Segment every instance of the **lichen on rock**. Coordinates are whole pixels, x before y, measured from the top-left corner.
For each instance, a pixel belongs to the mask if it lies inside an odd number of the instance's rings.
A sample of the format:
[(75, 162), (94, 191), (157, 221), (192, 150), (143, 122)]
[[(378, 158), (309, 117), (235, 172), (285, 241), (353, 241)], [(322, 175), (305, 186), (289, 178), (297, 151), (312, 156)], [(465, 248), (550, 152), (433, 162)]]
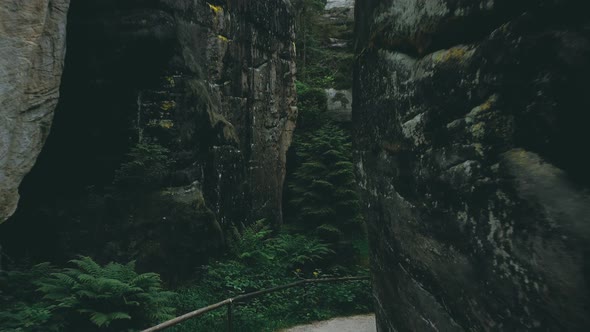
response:
[(355, 121), (355, 158), (371, 239), (377, 323), (382, 331), (579, 330), (590, 327), (589, 265), (586, 257), (590, 243), (588, 188), (588, 161), (580, 154), (589, 138), (585, 126), (590, 121), (587, 78), (590, 73), (590, 35), (579, 1), (539, 2), (425, 0), (421, 1), (380, 1), (357, 1), (356, 63), (353, 114)]

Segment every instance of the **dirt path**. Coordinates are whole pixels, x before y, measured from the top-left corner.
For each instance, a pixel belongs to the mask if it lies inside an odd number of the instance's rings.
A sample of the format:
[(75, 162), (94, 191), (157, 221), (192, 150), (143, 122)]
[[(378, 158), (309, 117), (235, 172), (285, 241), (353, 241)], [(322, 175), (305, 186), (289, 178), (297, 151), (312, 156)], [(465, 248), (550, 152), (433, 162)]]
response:
[(374, 315), (362, 315), (360, 316), (356, 316), (337, 318), (331, 320), (313, 323), (313, 324), (294, 327), (289, 329), (283, 330), (280, 332), (376, 332), (375, 318)]

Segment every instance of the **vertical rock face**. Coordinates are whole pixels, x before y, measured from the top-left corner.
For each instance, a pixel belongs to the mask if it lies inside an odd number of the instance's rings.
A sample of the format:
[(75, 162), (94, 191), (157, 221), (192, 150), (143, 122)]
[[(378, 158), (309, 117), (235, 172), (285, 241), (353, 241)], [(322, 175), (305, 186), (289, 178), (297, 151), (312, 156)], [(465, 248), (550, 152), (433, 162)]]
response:
[[(334, 52), (338, 52), (345, 58), (350, 55), (350, 59), (352, 59), (353, 53), (354, 7), (354, 0), (328, 0), (326, 4), (324, 15), (322, 17), (322, 27), (328, 31), (328, 41), (325, 46)], [(342, 123), (350, 123), (352, 111), (352, 92), (350, 79), (351, 75), (347, 75), (344, 80), (340, 77), (336, 77), (334, 87), (325, 90), (327, 99), (328, 116), (334, 121)], [(348, 72), (352, 71), (351, 61), (344, 60), (341, 66), (345, 66)]]
[[(44, 160), (40, 161), (38, 176), (44, 181), (53, 176), (58, 183), (46, 183), (46, 187), (60, 187), (62, 191), (48, 196), (70, 195), (87, 187), (96, 187), (110, 183), (126, 152), (137, 142), (157, 142), (171, 151), (174, 164), (167, 186), (174, 188), (185, 188), (187, 193), (202, 192), (207, 208), (213, 211), (222, 225), (240, 224), (251, 219), (265, 218), (280, 223), (282, 186), (284, 180), (286, 151), (289, 147), (297, 113), (294, 79), (294, 28), (289, 3), (284, 1), (182, 1), (162, 0), (158, 1), (74, 0), (71, 5), (68, 29), (68, 53), (60, 102), (55, 122), (54, 134), (50, 138)], [(37, 187), (31, 179), (31, 189)], [(183, 190), (165, 190), (176, 193)]]
[(18, 188), (23, 178), (32, 168), (49, 132), (54, 110), (57, 102), (65, 52), (65, 37), (66, 16), (69, 0), (35, 0), (31, 1), (3, 0), (0, 4), (0, 224), (15, 211), (19, 196)]
[(587, 81), (590, 70), (590, 22), (579, 1), (534, 1), (374, 0), (357, 2), (357, 54), (353, 119), (356, 125), (355, 136), (357, 169), (370, 228), (379, 331), (587, 330), (590, 325), (590, 260), (590, 230), (589, 161), (584, 155), (589, 137), (587, 126), (590, 115), (590, 85)]
[(250, 218), (267, 218), (281, 222), (281, 196), (285, 170), (285, 155), (290, 143), (296, 117), (294, 75), (294, 30), (289, 4), (284, 1), (162, 1), (138, 1), (132, 5), (101, 0), (74, 2), (72, 10), (72, 29), (78, 29), (72, 41), (80, 67), (71, 69), (87, 73), (85, 77), (71, 80), (90, 82), (84, 92), (92, 99), (109, 98), (99, 104), (102, 109), (93, 108), (99, 115), (103, 110), (118, 109), (129, 114), (127, 126), (135, 126), (139, 140), (156, 139), (174, 152), (177, 162), (174, 186), (189, 185), (197, 181), (209, 206), (217, 215), (221, 224), (243, 221)]
[[(21, 204), (15, 215), (0, 228), (0, 241), (7, 252), (48, 259), (64, 252), (57, 246), (67, 242), (69, 252), (80, 252), (89, 247), (104, 247), (92, 254), (118, 259), (121, 254), (138, 261), (138, 266), (160, 273), (171, 279), (190, 274), (193, 268), (221, 250), (228, 234), (233, 235), (251, 221), (264, 218), (279, 224), (282, 218), (281, 206), (286, 157), (296, 119), (294, 24), (290, 4), (281, 0), (250, 1), (160, 0), (72, 0), (68, 15), (68, 47), (59, 100), (51, 133), (35, 167), (20, 187)], [(170, 255), (174, 255), (178, 266), (171, 266)]]

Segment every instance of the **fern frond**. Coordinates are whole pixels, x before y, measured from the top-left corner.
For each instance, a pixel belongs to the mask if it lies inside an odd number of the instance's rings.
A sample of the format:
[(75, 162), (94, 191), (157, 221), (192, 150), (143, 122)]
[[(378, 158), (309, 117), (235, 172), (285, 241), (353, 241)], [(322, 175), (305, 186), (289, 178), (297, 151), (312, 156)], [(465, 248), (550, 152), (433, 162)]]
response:
[(121, 312), (117, 312), (105, 314), (105, 313), (98, 312), (94, 312), (90, 314), (90, 321), (99, 327), (108, 327), (113, 321), (123, 319), (131, 319), (131, 316), (125, 313)]
[(103, 272), (102, 268), (93, 260), (89, 257), (85, 256), (80, 256), (79, 259), (76, 259), (69, 261), (74, 264), (78, 267), (78, 269), (91, 275), (98, 276)]

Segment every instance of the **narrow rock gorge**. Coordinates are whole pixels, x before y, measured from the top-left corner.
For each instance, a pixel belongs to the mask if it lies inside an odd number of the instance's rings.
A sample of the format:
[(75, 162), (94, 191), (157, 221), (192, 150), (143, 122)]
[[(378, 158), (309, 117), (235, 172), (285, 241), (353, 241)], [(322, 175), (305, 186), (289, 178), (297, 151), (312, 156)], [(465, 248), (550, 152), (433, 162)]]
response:
[(371, 314), (372, 306), (368, 246), (352, 164), (351, 115), (353, 0), (0, 0), (0, 315), (0, 331), (118, 332), (123, 331), (152, 331), (173, 325), (169, 331), (274, 331), (335, 317)]
[[(287, 288), (229, 308), (237, 331), (269, 331), (328, 318), (371, 313), (373, 303), (378, 331), (590, 331), (590, 160), (585, 156), (590, 118), (590, 18), (581, 0), (283, 0), (0, 0), (0, 331), (137, 331), (228, 298), (299, 282), (307, 288)], [(182, 323), (173, 331), (219, 331), (228, 327), (219, 311)]]
[(589, 124), (590, 21), (580, 0), (540, 1), (373, 0), (356, 2), (356, 53), (353, 114), (357, 171), (370, 234), (378, 331), (583, 331), (590, 327), (589, 262), (590, 229), (589, 162), (585, 155)]

